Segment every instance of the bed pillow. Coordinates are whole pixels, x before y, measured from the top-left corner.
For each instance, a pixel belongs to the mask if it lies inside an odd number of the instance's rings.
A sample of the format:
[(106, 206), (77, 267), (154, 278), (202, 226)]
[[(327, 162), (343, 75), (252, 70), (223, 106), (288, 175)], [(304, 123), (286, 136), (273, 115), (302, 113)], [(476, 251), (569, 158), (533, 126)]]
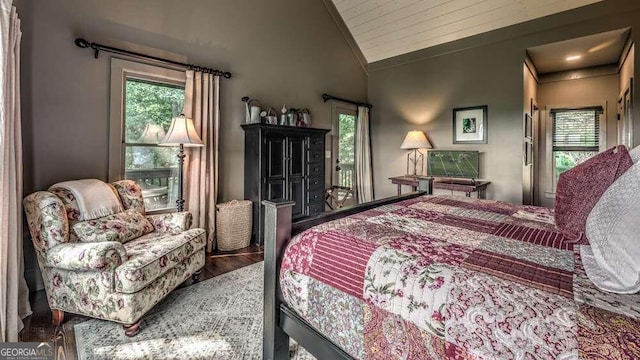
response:
[(609, 186), (633, 165), (629, 152), (623, 144), (602, 152), (579, 165), (561, 174), (556, 188), (555, 220), (557, 228), (571, 241), (577, 242), (582, 239), (585, 229), (586, 219), (594, 206)]
[(634, 164), (640, 161), (640, 146), (637, 146), (628, 152)]
[(81, 242), (92, 242), (117, 241), (123, 244), (133, 239), (137, 238), (154, 230), (153, 226), (144, 215), (135, 210), (131, 209), (123, 212), (103, 217), (98, 219), (85, 221), (77, 223), (72, 227)]
[(586, 228), (586, 234), (589, 239), (590, 246), (581, 246), (581, 251), (584, 266), (588, 276), (595, 285), (602, 290), (620, 293), (635, 293), (640, 291), (640, 230), (640, 163), (636, 163), (607, 189), (594, 207), (587, 219)]

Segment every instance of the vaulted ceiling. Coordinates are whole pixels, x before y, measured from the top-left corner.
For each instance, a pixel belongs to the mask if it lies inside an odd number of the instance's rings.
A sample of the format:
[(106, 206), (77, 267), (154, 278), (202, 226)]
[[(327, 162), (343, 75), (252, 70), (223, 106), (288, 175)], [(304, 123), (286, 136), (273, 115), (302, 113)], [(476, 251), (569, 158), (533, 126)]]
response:
[(602, 0), (332, 0), (363, 54), (369, 63), (501, 28), (601, 1)]

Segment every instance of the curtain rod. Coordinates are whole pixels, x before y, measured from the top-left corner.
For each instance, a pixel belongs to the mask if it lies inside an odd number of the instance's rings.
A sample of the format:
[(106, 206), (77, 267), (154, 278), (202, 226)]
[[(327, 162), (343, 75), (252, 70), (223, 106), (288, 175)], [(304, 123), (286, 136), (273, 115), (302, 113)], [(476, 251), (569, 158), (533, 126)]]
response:
[(97, 59), (99, 55), (99, 51), (101, 50), (112, 53), (132, 56), (140, 58), (150, 59), (156, 61), (172, 64), (203, 72), (221, 76), (228, 79), (231, 78), (231, 73), (211, 68), (198, 66), (196, 65), (184, 63), (149, 55), (123, 49), (100, 44), (94, 42), (90, 42), (82, 38), (75, 38), (75, 44), (81, 48), (90, 48), (94, 50), (94, 57)]
[(322, 94), (322, 97), (325, 103), (329, 100), (335, 100), (360, 106), (366, 107), (370, 109), (373, 107), (371, 104), (366, 103), (362, 103), (349, 100), (341, 98), (326, 94)]

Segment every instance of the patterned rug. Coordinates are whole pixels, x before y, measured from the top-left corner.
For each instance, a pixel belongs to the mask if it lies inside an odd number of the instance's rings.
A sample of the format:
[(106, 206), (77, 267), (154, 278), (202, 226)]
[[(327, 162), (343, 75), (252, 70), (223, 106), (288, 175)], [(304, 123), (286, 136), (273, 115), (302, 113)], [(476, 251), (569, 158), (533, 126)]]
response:
[[(94, 319), (74, 325), (78, 357), (86, 360), (103, 359), (262, 359), (263, 303), (263, 263), (260, 262), (208, 280), (174, 291), (142, 318), (141, 332), (133, 338), (126, 337), (120, 324)], [(290, 348), (291, 358), (297, 360), (310, 360), (315, 358), (292, 341)]]

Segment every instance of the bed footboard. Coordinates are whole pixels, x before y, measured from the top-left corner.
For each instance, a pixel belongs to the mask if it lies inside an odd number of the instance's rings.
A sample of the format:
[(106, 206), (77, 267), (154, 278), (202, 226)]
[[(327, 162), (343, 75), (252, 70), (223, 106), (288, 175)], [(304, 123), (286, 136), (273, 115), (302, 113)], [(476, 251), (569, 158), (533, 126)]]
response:
[(293, 336), (298, 343), (318, 358), (345, 359), (350, 359), (350, 356), (317, 331), (298, 316), (284, 304), (278, 278), (282, 260), (286, 246), (294, 235), (316, 225), (337, 219), (380, 206), (432, 193), (433, 179), (427, 179), (419, 180), (419, 192), (384, 199), (336, 210), (291, 224), (293, 201), (263, 201), (262, 204), (265, 208), (264, 235), (264, 319), (263, 342), (263, 359), (270, 360), (283, 360), (289, 358), (289, 335)]

